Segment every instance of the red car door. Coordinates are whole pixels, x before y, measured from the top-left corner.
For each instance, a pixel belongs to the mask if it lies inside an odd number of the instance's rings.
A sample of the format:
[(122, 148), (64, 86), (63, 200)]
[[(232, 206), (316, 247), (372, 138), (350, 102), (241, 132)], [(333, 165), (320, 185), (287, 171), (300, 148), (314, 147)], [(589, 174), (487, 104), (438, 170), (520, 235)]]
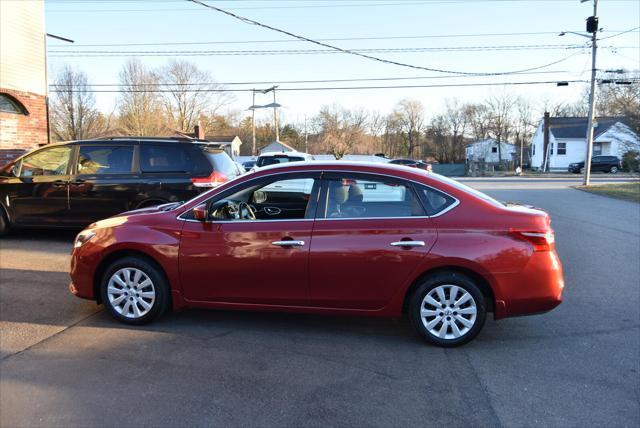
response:
[(376, 176), (331, 173), (324, 176), (321, 197), (313, 233), (309, 265), (310, 275), (310, 297), (312, 305), (336, 308), (352, 308), (373, 310), (383, 308), (397, 291), (410, 277), (420, 260), (428, 254), (436, 240), (437, 233), (410, 184), (403, 181)]
[[(286, 305), (308, 305), (308, 261), (317, 195), (319, 188), (319, 173), (292, 174), (288, 173), (248, 182), (212, 198), (212, 219), (204, 222), (187, 219), (182, 230), (179, 259), (181, 284), (186, 300), (199, 301)], [(218, 216), (227, 209), (213, 208), (229, 203), (244, 202), (250, 204), (256, 218), (223, 219)]]

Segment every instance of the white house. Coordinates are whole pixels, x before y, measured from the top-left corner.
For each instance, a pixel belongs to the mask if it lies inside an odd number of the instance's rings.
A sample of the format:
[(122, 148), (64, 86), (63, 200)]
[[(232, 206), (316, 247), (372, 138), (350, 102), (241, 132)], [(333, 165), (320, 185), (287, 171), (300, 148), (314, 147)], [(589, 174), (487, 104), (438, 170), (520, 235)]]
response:
[(207, 136), (204, 138), (210, 142), (219, 144), (231, 157), (235, 159), (239, 156), (240, 152), (240, 147), (242, 143), (241, 139), (235, 135), (230, 135), (228, 136)]
[[(547, 116), (540, 123), (532, 138), (531, 149), (531, 165), (533, 169), (561, 170), (566, 171), (569, 164), (584, 161), (586, 156), (586, 138), (588, 121), (586, 117), (552, 117)], [(621, 158), (625, 153), (631, 150), (640, 151), (640, 137), (628, 126), (624, 123), (622, 118), (609, 117), (607, 118), (598, 118), (595, 123), (594, 130), (593, 156), (606, 155), (613, 155)], [(548, 143), (545, 148), (545, 122), (548, 122), (549, 136)]]
[(483, 161), (490, 164), (498, 164), (500, 160), (505, 161), (512, 161), (517, 152), (516, 146), (512, 144), (504, 142), (499, 143), (494, 139), (484, 139), (468, 144), (465, 149), (466, 158), (467, 162), (479, 162)]
[(294, 148), (280, 141), (274, 141), (269, 144), (265, 146), (260, 149), (260, 154), (270, 152), (289, 152), (296, 151)]

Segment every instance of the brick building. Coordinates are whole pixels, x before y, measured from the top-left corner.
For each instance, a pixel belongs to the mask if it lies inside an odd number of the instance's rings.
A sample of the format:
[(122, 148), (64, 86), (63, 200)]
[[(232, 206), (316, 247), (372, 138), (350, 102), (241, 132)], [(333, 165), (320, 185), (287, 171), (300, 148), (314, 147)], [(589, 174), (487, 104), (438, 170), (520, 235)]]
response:
[(48, 140), (47, 108), (46, 101), (47, 94), (44, 16), (44, 2), (40, 0), (23, 0), (19, 1), (0, 1), (0, 165), (27, 150), (46, 144)]

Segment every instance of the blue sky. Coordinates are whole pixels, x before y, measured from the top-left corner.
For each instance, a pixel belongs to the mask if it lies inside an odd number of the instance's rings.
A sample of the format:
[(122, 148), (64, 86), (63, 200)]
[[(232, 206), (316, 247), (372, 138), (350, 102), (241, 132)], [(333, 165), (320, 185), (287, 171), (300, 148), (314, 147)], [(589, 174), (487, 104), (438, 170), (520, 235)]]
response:
[[(590, 49), (547, 49), (548, 45), (584, 45), (588, 39), (572, 35), (557, 37), (560, 30), (584, 31), (585, 20), (592, 12), (591, 2), (581, 3), (577, 0), (413, 0), (239, 1), (207, 1), (243, 16), (314, 39), (389, 37), (417, 37), (380, 40), (345, 40), (328, 42), (344, 48), (433, 48), (544, 45), (545, 49), (509, 50), (401, 52), (374, 52), (375, 56), (426, 67), (469, 72), (498, 72), (531, 68), (572, 56), (559, 64), (543, 69), (545, 73), (508, 76), (478, 77), (456, 77), (380, 63), (344, 54), (307, 55), (197, 56), (187, 58), (212, 73), (218, 82), (237, 82), (441, 76), (433, 79), (316, 84), (280, 84), (284, 88), (322, 86), (482, 83), (589, 79)], [(127, 57), (56, 57), (62, 51), (111, 50), (160, 51), (321, 49), (304, 42), (264, 42), (291, 39), (287, 36), (247, 24), (195, 4), (177, 0), (136, 1), (118, 0), (46, 0), (46, 32), (74, 39), (75, 46), (49, 39), (50, 79), (63, 64), (76, 65), (88, 74), (91, 83), (104, 84), (117, 83), (119, 70)], [(577, 83), (564, 88), (553, 85), (496, 87), (418, 88), (348, 91), (279, 91), (277, 100), (284, 106), (282, 114), (289, 120), (300, 121), (304, 115), (313, 115), (322, 105), (336, 103), (388, 113), (399, 99), (407, 97), (422, 101), (430, 115), (438, 112), (447, 97), (472, 102), (506, 91), (529, 97), (533, 102), (574, 100), (587, 84)], [(601, 41), (597, 68), (637, 70), (640, 66), (640, 33), (636, 31)], [(604, 37), (640, 26), (640, 1), (600, 0), (599, 15)], [(251, 104), (251, 93), (236, 93), (232, 109), (244, 109)], [(115, 95), (111, 93), (97, 94), (99, 106), (107, 111), (113, 108)], [(169, 57), (139, 56), (149, 66), (162, 66)], [(154, 43), (159, 45), (95, 47), (81, 45), (124, 43)], [(261, 42), (187, 45), (168, 45), (164, 43), (215, 42), (233, 42), (256, 41)], [(467, 36), (496, 33), (540, 33), (491, 36)]]

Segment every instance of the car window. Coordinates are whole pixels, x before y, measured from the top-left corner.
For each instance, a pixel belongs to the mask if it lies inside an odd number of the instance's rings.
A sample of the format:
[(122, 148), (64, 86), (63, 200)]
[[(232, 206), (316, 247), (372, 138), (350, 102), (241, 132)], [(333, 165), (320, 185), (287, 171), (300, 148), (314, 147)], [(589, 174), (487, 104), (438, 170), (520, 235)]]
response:
[(133, 150), (133, 146), (95, 146), (81, 146), (79, 150), (77, 169), (78, 174), (88, 174), (92, 175), (111, 174), (118, 174), (131, 173), (132, 169)]
[(312, 178), (292, 178), (262, 184), (243, 189), (222, 199), (211, 203), (210, 214), (210, 220), (224, 221), (247, 220), (253, 221), (276, 220), (298, 220), (308, 218), (307, 211), (309, 207), (314, 187), (318, 180)]
[(219, 150), (205, 150), (205, 154), (212, 164), (214, 170), (224, 175), (229, 179), (235, 178), (236, 176), (241, 175), (235, 163), (227, 153), (223, 151)]
[(438, 190), (426, 186), (416, 185), (416, 189), (420, 195), (429, 216), (433, 216), (443, 212), (445, 210), (456, 203), (456, 199)]
[(57, 147), (47, 148), (26, 156), (22, 160), (22, 164), (20, 172), (20, 177), (48, 176), (63, 175), (67, 174), (67, 170), (71, 151), (71, 146), (59, 146)]
[(140, 167), (142, 172), (166, 172), (170, 173), (187, 172), (191, 172), (194, 164), (198, 161), (194, 157), (193, 147), (188, 146), (187, 143), (181, 143), (186, 145), (181, 147), (179, 142), (171, 145), (157, 145), (141, 144), (140, 149)]
[(260, 157), (257, 161), (257, 167), (263, 167), (269, 165), (277, 164), (281, 163), (294, 162), (304, 161), (304, 157), (292, 156), (266, 156)]
[(424, 208), (413, 190), (405, 184), (392, 180), (366, 180), (353, 176), (345, 176), (338, 179), (327, 180), (326, 218), (387, 218), (421, 216), (425, 215)]

